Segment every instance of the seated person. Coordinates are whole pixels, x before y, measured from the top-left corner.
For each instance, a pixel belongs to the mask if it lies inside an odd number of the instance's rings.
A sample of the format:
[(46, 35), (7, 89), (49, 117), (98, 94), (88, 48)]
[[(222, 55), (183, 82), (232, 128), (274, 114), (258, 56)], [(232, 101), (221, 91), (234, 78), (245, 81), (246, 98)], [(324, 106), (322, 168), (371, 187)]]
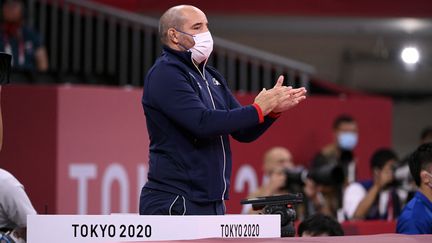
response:
[(278, 195), (286, 193), (284, 189), (286, 176), (285, 178), (284, 170), (289, 169), (293, 169), (294, 165), (290, 151), (288, 149), (281, 147), (274, 147), (265, 153), (263, 166), (264, 174), (263, 184), (258, 190), (251, 194), (249, 198), (256, 197), (262, 197), (267, 196)]
[[(289, 150), (285, 148), (281, 147), (274, 147), (269, 150), (265, 153), (264, 158), (263, 168), (264, 174), (263, 183), (261, 187), (247, 197), (250, 198), (261, 197), (279, 195), (287, 193), (285, 186), (286, 177), (284, 171), (287, 169), (293, 169), (294, 165), (292, 160), (292, 156)], [(257, 213), (260, 211), (253, 211), (249, 204), (247, 211), (250, 213)]]
[(298, 235), (301, 237), (308, 237), (329, 236), (343, 236), (344, 232), (341, 226), (337, 221), (330, 217), (322, 214), (314, 214), (306, 219), (299, 225), (298, 230)]
[(359, 183), (355, 182), (352, 183), (346, 188), (343, 199), (343, 206), (345, 215), (349, 219), (382, 219), (393, 220), (399, 216), (401, 208), (401, 204), (393, 182), (394, 180), (394, 166), (397, 161), (397, 156), (391, 149), (378, 149), (373, 155), (370, 161), (370, 166), (373, 176), (373, 180), (364, 181)]
[(404, 208), (398, 220), (397, 225), (396, 232), (406, 234), (432, 234), (432, 143), (426, 143), (422, 145), (414, 152), (409, 161), (409, 166), (411, 174), (418, 188), (418, 190), (412, 199), (407, 204)]

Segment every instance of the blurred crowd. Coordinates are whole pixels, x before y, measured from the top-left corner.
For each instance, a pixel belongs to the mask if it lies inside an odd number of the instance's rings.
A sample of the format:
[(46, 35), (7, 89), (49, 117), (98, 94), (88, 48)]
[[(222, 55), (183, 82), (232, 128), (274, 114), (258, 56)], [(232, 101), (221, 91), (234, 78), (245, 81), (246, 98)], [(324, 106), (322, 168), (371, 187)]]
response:
[[(358, 162), (354, 150), (358, 144), (359, 128), (357, 123), (350, 115), (341, 115), (334, 120), (333, 127), (334, 141), (317, 152), (313, 159), (308, 166), (296, 165), (295, 159), (287, 148), (281, 147), (273, 147), (265, 153), (263, 160), (264, 179), (261, 187), (248, 198), (262, 197), (292, 193), (302, 193), (304, 197), (303, 203), (296, 206), (297, 218), (301, 221), (305, 219), (309, 220), (316, 215), (324, 215), (339, 222), (358, 220), (386, 220), (391, 221), (396, 220), (401, 214), (404, 207), (415, 195), (420, 186), (419, 179), (412, 176), (412, 167), (410, 174), (410, 169), (416, 161), (410, 162), (413, 158), (412, 154), (405, 155), (401, 158), (392, 148), (377, 148), (369, 160), (369, 166), (372, 176), (366, 180), (360, 180), (355, 176)], [(432, 127), (426, 127), (420, 135), (419, 140), (419, 145), (425, 144), (429, 146), (432, 141)], [(251, 208), (249, 213), (260, 213)]]

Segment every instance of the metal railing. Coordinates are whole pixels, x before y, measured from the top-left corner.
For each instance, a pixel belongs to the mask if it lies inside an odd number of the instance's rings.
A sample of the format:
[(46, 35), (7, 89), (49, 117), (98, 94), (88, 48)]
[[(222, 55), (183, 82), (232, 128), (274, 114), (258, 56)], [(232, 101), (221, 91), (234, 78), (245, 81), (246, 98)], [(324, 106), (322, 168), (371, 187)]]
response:
[[(90, 1), (70, 0), (27, 0), (29, 25), (33, 26), (41, 35), (45, 41), (49, 55), (50, 71), (62, 74), (59, 76), (80, 75), (83, 79), (76, 82), (99, 83), (122, 85), (141, 86), (146, 72), (160, 54), (161, 46), (158, 35), (158, 20)], [(277, 75), (285, 74), (290, 84), (296, 86), (308, 86), (310, 75), (314, 73), (314, 67), (300, 62), (216, 37), (214, 37), (215, 45), (209, 64), (215, 66), (227, 79), (232, 90), (240, 91), (256, 91), (266, 87), (271, 87)]]

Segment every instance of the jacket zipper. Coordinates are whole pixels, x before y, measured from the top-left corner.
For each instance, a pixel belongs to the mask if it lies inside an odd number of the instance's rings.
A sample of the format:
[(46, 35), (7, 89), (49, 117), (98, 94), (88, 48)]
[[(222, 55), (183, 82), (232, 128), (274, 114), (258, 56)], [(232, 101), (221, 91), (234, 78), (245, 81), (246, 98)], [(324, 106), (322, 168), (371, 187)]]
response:
[[(224, 189), (221, 198), (223, 202), (224, 200), (224, 196), (226, 192), (227, 186), (225, 177), (226, 165), (226, 153), (223, 138), (224, 137), (220, 136), (221, 146), (222, 144), (223, 156), (223, 162), (224, 160), (223, 167), (223, 175)], [(213, 109), (216, 110), (216, 108), (213, 97), (211, 91), (209, 87), (209, 84), (207, 80), (204, 75), (204, 73), (200, 71), (200, 70), (195, 64), (192, 59), (192, 61), (193, 63), (196, 68), (204, 80), (205, 80), (208, 92), (210, 96), (212, 103)], [(204, 68), (203, 66), (203, 70), (204, 72)], [(205, 64), (204, 65), (205, 67)]]

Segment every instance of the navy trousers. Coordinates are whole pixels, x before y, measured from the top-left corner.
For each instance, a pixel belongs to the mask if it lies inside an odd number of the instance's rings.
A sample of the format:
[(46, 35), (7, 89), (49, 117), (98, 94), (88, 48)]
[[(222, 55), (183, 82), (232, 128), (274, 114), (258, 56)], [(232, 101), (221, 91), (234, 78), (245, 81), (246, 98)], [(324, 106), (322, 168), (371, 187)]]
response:
[(140, 215), (223, 215), (225, 212), (225, 206), (222, 200), (216, 202), (200, 203), (191, 201), (187, 199), (183, 196), (174, 194), (167, 192), (151, 189), (143, 187), (141, 192), (140, 199), (139, 211)]

